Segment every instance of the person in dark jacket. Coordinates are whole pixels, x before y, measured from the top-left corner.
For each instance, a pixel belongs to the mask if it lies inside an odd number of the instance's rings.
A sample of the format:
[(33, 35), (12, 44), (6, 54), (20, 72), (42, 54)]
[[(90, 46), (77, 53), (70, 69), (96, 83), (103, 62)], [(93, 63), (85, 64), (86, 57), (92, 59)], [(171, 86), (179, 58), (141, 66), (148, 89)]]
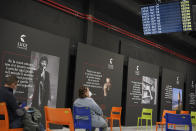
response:
[(48, 58), (46, 56), (42, 56), (40, 59), (39, 64), (39, 69), (37, 69), (34, 73), (34, 90), (32, 104), (33, 107), (36, 107), (42, 110), (44, 106), (47, 106), (49, 101), (51, 101), (50, 86), (50, 78), (48, 70), (47, 72), (46, 70), (48, 63)]
[(26, 111), (24, 110), (28, 110), (28, 107), (24, 107), (24, 109), (21, 109), (18, 105), (16, 99), (13, 94), (13, 90), (16, 90), (18, 81), (17, 77), (14, 75), (12, 75), (6, 78), (5, 79), (4, 86), (0, 87), (0, 102), (5, 102), (7, 107), (9, 119), (9, 122), (10, 128), (21, 128), (22, 126), (22, 118), (24, 115)]

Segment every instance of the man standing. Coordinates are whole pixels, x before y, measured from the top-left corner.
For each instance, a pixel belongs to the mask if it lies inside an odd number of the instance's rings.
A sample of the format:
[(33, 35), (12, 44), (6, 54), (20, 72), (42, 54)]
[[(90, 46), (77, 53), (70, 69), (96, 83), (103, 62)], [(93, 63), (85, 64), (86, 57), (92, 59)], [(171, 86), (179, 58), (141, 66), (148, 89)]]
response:
[(34, 73), (34, 91), (33, 95), (32, 106), (37, 107), (41, 109), (43, 109), (43, 107), (48, 105), (48, 103), (51, 99), (50, 88), (50, 79), (49, 72), (46, 71), (46, 70), (48, 63), (48, 58), (46, 56), (42, 56), (40, 59), (39, 64), (39, 68)]
[(0, 89), (0, 102), (5, 102), (7, 107), (9, 119), (9, 122), (10, 128), (21, 128), (22, 126), (22, 117), (24, 116), (25, 112), (25, 110), (28, 110), (28, 107), (26, 107), (23, 109), (19, 108), (18, 104), (17, 103), (16, 99), (13, 94), (13, 90), (16, 90), (18, 81), (17, 77), (14, 75), (12, 75), (8, 77), (5, 80), (4, 87), (3, 85)]

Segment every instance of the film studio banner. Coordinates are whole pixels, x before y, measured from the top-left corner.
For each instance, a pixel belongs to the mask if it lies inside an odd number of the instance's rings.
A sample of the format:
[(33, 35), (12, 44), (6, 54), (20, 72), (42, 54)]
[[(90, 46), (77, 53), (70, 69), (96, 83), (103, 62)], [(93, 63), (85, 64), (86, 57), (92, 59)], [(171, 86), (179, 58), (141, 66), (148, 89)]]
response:
[(141, 117), (142, 111), (143, 108), (152, 109), (153, 111), (153, 123), (157, 122), (156, 121), (157, 115), (157, 102), (158, 88), (159, 68), (158, 66), (150, 64), (134, 59), (129, 58), (128, 71), (128, 75), (126, 103), (126, 126), (136, 126), (138, 117)]
[(186, 91), (186, 101), (184, 105), (185, 105), (185, 110), (192, 111), (196, 111), (196, 75), (192, 73), (187, 73), (186, 88), (185, 87)]
[(162, 115), (163, 110), (176, 110), (178, 114), (178, 112), (183, 109), (183, 100), (184, 78), (183, 74), (178, 72), (167, 69), (163, 69), (162, 74), (162, 81), (161, 98), (161, 114), (159, 115), (163, 116)]
[(0, 53), (0, 77), (1, 85), (3, 85), (4, 78), (12, 75), (16, 75), (19, 80), (17, 90), (14, 91), (14, 94), (17, 99), (17, 101), (22, 103), (25, 102), (29, 106), (37, 107), (38, 108), (43, 109), (44, 106), (57, 107), (64, 107), (65, 101), (65, 92), (67, 72), (68, 52), (68, 46), (69, 40), (41, 31), (25, 26), (15, 23), (6, 20), (0, 19), (0, 28), (1, 26), (0, 34), (1, 38), (0, 39), (1, 44)]
[(76, 70), (75, 78), (74, 99), (78, 98), (78, 89), (82, 86), (88, 87), (92, 93), (92, 97), (98, 104), (102, 109), (104, 113), (104, 115), (109, 116), (110, 114), (111, 108), (114, 106), (121, 106), (122, 83), (123, 69), (123, 56), (100, 49), (90, 46), (82, 44), (79, 44), (78, 49), (77, 55)]

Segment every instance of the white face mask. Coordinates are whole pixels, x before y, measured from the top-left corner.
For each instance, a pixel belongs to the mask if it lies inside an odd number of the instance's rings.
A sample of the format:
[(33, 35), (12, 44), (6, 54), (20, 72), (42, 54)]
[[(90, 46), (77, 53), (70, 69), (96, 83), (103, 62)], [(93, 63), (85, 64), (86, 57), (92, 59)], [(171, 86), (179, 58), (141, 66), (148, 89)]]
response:
[(89, 91), (89, 97), (93, 96), (92, 95), (91, 91)]

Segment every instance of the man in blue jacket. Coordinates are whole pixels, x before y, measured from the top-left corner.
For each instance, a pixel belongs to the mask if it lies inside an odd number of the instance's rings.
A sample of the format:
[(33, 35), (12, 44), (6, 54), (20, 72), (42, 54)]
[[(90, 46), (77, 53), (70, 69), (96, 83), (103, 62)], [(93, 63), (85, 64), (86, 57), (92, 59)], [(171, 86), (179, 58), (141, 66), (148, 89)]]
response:
[[(0, 87), (0, 102), (5, 102), (7, 107), (9, 119), (9, 122), (10, 128), (21, 128), (22, 126), (22, 117), (24, 116), (25, 112), (25, 110), (28, 110), (28, 107), (26, 107), (23, 109), (19, 108), (18, 104), (17, 103), (16, 99), (13, 94), (13, 89), (14, 91), (17, 87), (18, 80), (16, 76), (14, 75), (12, 75), (6, 78), (5, 79), (4, 86)], [(1, 116), (0, 119), (2, 118)]]

